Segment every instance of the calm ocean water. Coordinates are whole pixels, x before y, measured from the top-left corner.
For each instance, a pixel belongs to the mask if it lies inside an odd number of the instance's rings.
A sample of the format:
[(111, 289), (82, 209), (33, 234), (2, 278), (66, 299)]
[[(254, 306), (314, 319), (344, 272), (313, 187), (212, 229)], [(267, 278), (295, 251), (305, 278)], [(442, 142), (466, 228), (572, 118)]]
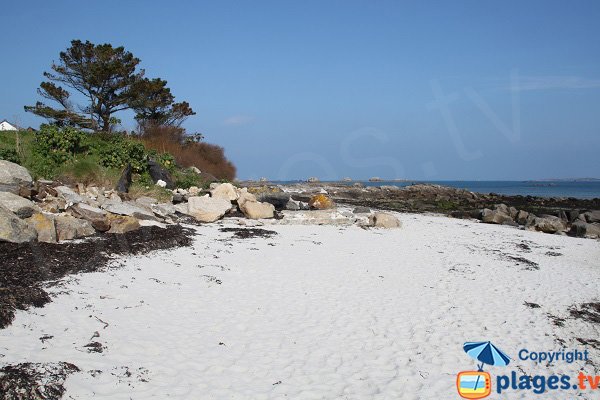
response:
[[(600, 198), (600, 181), (577, 182), (575, 181), (539, 181), (535, 182), (529, 181), (418, 181), (402, 182), (392, 181), (370, 182), (360, 181), (367, 186), (375, 186), (392, 185), (402, 187), (417, 183), (427, 183), (436, 184), (469, 190), (470, 191), (480, 193), (493, 193), (509, 195), (514, 195), (550, 197), (570, 197), (587, 199), (594, 198)], [(349, 182), (349, 186), (354, 182)]]

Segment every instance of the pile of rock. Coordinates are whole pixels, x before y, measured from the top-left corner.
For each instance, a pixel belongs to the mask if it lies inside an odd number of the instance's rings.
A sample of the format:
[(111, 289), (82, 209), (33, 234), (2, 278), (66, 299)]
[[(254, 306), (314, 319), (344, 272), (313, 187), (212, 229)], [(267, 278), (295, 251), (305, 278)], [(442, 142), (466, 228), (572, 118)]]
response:
[(555, 215), (550, 215), (544, 214), (538, 216), (523, 210), (518, 210), (514, 207), (509, 207), (504, 204), (496, 204), (490, 209), (486, 208), (479, 211), (478, 217), (483, 223), (498, 224), (516, 226), (522, 226), (526, 229), (536, 231), (553, 234), (567, 234), (579, 237), (596, 238), (600, 238), (600, 211), (597, 210), (580, 212), (576, 210), (566, 212), (560, 211)]
[[(318, 193), (305, 202), (292, 199), (289, 193), (269, 190), (252, 193), (246, 188), (239, 188), (229, 183), (213, 183), (207, 191), (194, 186), (187, 189), (173, 188), (171, 201), (161, 202), (151, 197), (141, 197), (134, 200), (126, 193), (100, 187), (78, 184), (73, 188), (51, 181), (41, 180), (34, 182), (27, 169), (8, 161), (0, 160), (0, 241), (20, 243), (34, 240), (51, 243), (87, 237), (100, 233), (118, 234), (128, 232), (144, 226), (157, 226), (165, 228), (166, 224), (176, 223), (182, 214), (190, 216), (199, 222), (210, 223), (227, 216), (242, 216), (249, 219), (283, 218), (282, 211), (307, 212), (315, 213), (334, 209), (334, 201), (325, 193)], [(399, 227), (400, 223), (392, 214), (376, 213), (363, 218), (369, 221), (368, 225), (378, 227)], [(348, 220), (359, 221), (355, 218)]]

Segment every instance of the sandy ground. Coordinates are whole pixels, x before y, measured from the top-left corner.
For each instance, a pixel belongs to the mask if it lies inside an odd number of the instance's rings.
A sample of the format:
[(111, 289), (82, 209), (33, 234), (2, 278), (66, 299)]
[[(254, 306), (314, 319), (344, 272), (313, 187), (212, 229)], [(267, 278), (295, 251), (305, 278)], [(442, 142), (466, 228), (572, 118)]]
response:
[[(456, 399), (455, 379), (458, 371), (476, 369), (476, 363), (461, 350), (465, 341), (490, 340), (514, 359), (508, 367), (488, 367), (490, 373), (568, 374), (575, 377), (579, 370), (599, 374), (600, 350), (578, 343), (577, 339), (599, 339), (599, 325), (569, 317), (570, 306), (600, 299), (600, 242), (532, 232), (436, 216), (399, 214), (404, 228), (397, 230), (362, 229), (357, 227), (267, 225), (262, 227), (277, 232), (275, 236), (237, 239), (218, 229), (235, 224), (231, 221), (195, 227), (198, 233), (193, 247), (119, 259), (106, 271), (72, 276), (52, 288), (53, 302), (42, 308), (18, 313), (12, 326), (0, 331), (0, 365), (24, 362), (72, 362), (82, 370), (66, 379), (66, 399), (143, 399), (150, 398), (229, 399)], [(518, 350), (559, 351), (562, 343), (571, 349), (589, 350), (593, 364), (556, 362), (548, 366), (517, 359)], [(515, 390), (489, 396), (493, 399), (566, 398), (579, 392), (556, 392), (546, 397)], [(583, 391), (580, 399), (599, 398)], [(534, 309), (524, 303), (539, 304)], [(557, 318), (565, 319), (560, 327)]]

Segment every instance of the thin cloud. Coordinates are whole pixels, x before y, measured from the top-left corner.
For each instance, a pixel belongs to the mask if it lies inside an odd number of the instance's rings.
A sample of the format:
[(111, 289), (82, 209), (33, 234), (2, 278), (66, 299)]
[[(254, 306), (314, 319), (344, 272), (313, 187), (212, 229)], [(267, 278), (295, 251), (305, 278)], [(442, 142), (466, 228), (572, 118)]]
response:
[(247, 125), (251, 123), (255, 120), (255, 118), (250, 116), (244, 115), (236, 115), (229, 117), (223, 121), (223, 125), (228, 126), (242, 126)]
[(591, 79), (575, 76), (520, 76), (510, 85), (509, 89), (515, 91), (531, 91), (542, 90), (565, 89), (587, 89), (600, 88), (600, 79)]

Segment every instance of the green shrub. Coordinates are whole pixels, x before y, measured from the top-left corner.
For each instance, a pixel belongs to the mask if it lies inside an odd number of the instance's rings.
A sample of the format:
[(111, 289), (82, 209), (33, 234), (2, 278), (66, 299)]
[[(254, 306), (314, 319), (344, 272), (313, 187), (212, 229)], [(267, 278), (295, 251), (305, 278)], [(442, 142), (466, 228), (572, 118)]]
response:
[(18, 164), (20, 164), (20, 158), (16, 151), (13, 149), (4, 149), (0, 148), (0, 159), (12, 162)]
[(120, 134), (103, 134), (91, 141), (91, 151), (98, 155), (100, 163), (107, 168), (116, 168), (120, 169), (124, 168), (127, 164), (131, 164), (133, 172), (141, 173), (147, 170), (147, 162), (148, 156), (145, 147), (139, 142)]
[(174, 172), (173, 176), (177, 187), (187, 189), (192, 186), (203, 188), (207, 188), (209, 183), (204, 181), (198, 174), (190, 170), (179, 170)]
[(73, 159), (74, 155), (81, 150), (81, 145), (85, 138), (85, 133), (72, 127), (68, 127), (60, 128), (54, 125), (43, 124), (40, 128), (36, 135), (34, 149), (39, 156), (48, 158), (57, 164), (63, 163)]

